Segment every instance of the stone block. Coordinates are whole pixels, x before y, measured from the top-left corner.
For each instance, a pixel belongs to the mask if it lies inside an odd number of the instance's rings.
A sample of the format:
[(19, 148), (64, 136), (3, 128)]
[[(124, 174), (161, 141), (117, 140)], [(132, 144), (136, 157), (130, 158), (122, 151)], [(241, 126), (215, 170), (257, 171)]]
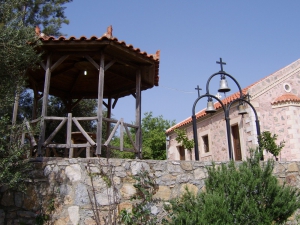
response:
[(73, 225), (77, 225), (80, 219), (79, 212), (79, 206), (72, 206), (68, 208), (68, 212), (70, 220), (71, 221)]
[(134, 184), (129, 183), (125, 183), (120, 190), (120, 192), (121, 196), (125, 199), (130, 199), (136, 192), (136, 190), (134, 186), (132, 185)]
[(128, 212), (132, 212), (132, 209), (133, 207), (131, 202), (123, 202), (119, 204), (118, 207), (118, 213), (119, 213), (123, 210), (127, 210)]
[(192, 162), (190, 161), (182, 161), (184, 162), (180, 162), (182, 163), (180, 164), (182, 169), (187, 171), (191, 171), (193, 168)]
[(131, 161), (131, 169), (132, 175), (136, 175), (142, 170), (146, 170), (146, 171), (150, 172), (150, 168), (148, 164), (144, 162), (137, 161), (133, 161), (132, 163)]
[(187, 184), (183, 184), (180, 189), (180, 195), (184, 194), (186, 191), (187, 188), (191, 193), (196, 194), (198, 193), (198, 187), (192, 184), (188, 183)]
[(166, 186), (159, 186), (158, 190), (157, 191), (153, 197), (155, 199), (170, 200), (171, 194), (172, 193), (170, 187)]
[(195, 169), (194, 172), (194, 178), (197, 180), (201, 180), (207, 177), (206, 176), (206, 175), (204, 171), (204, 168), (197, 168), (199, 169)]
[(299, 171), (298, 166), (296, 162), (292, 163), (289, 163), (288, 165), (287, 172), (298, 172)]
[(65, 170), (65, 173), (67, 177), (68, 177), (71, 182), (76, 182), (81, 180), (81, 167), (77, 164), (72, 164), (74, 165), (67, 166)]

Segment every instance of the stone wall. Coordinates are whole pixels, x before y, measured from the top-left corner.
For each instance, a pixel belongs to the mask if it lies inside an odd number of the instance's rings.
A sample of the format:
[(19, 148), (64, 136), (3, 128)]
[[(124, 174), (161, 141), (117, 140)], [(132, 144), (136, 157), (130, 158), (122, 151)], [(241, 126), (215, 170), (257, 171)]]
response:
[[(124, 208), (129, 209), (133, 206), (130, 197), (136, 192), (134, 185), (136, 181), (131, 177), (143, 169), (149, 171), (150, 175), (155, 178), (158, 188), (155, 198), (167, 201), (183, 194), (186, 185), (193, 192), (201, 191), (204, 187), (204, 180), (207, 176), (206, 166), (210, 166), (211, 162), (179, 161), (167, 161), (116, 159), (112, 159), (108, 160), (95, 158), (75, 159), (43, 158), (38, 161), (34, 162), (35, 170), (31, 173), (35, 179), (29, 183), (26, 193), (15, 192), (11, 192), (2, 188), (0, 194), (0, 224), (35, 224), (36, 217), (40, 218), (43, 213), (50, 216), (50, 220), (47, 224), (61, 225), (66, 224), (75, 225), (80, 224), (89, 225), (96, 224), (92, 205), (96, 202), (103, 225), (104, 223), (103, 217), (110, 213), (116, 215)], [(285, 182), (293, 186), (300, 187), (299, 174), (300, 162), (276, 162), (274, 172), (281, 184)], [(157, 214), (160, 218), (164, 216), (164, 212), (162, 202), (151, 206), (151, 213)], [(295, 217), (292, 217), (288, 224), (296, 224)], [(112, 178), (112, 185), (110, 186), (108, 178)]]

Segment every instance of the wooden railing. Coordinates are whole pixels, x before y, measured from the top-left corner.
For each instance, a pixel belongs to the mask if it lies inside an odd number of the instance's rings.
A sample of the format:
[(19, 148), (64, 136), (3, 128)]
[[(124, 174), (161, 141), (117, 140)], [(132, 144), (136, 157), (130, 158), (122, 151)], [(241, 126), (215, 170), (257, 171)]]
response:
[[(90, 149), (96, 147), (98, 143), (93, 140), (91, 133), (86, 131), (81, 125), (79, 121), (90, 121), (94, 120), (97, 121), (97, 117), (72, 117), (72, 113), (68, 113), (68, 117), (60, 117), (48, 116), (44, 117), (44, 121), (61, 121), (51, 134), (46, 139), (42, 144), (42, 148), (46, 149), (52, 148), (55, 155), (57, 154), (55, 149), (62, 148), (69, 149), (69, 156), (71, 159), (74, 155), (74, 148), (86, 148), (86, 157), (90, 157)], [(109, 134), (108, 139), (100, 146), (104, 147), (117, 150), (138, 153), (138, 147), (133, 139), (131, 134), (128, 128), (134, 128), (137, 132), (138, 126), (131, 124), (125, 123), (122, 118), (120, 120), (116, 120), (107, 118), (102, 119), (110, 124), (115, 124), (113, 131)], [(30, 122), (25, 119), (25, 122), (27, 130), (26, 132), (30, 139), (31, 149), (38, 147), (37, 141), (32, 133), (32, 125), (37, 123), (42, 119), (41, 118), (30, 121)], [(74, 123), (87, 142), (78, 144), (73, 142), (72, 139), (72, 123)], [(55, 136), (61, 129), (67, 122), (66, 137), (66, 143), (53, 143), (52, 141)], [(120, 146), (115, 146), (109, 145), (111, 141), (116, 134), (119, 127), (120, 139)], [(129, 139), (132, 146), (132, 148), (124, 148), (124, 129)]]

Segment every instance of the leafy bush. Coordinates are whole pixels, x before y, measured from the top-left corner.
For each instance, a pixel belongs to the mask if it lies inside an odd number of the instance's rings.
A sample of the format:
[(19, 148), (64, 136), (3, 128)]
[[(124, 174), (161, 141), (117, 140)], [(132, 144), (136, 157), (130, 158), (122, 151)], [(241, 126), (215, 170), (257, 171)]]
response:
[(133, 201), (137, 201), (133, 205), (132, 213), (125, 210), (120, 211), (120, 219), (122, 224), (129, 225), (154, 225), (158, 223), (156, 215), (151, 214), (151, 207), (154, 202), (157, 202), (153, 197), (157, 190), (157, 186), (155, 180), (150, 176), (148, 171), (142, 169), (138, 174), (133, 177), (136, 181), (136, 185), (135, 183), (134, 186), (136, 190), (136, 194), (130, 199)]
[(208, 167), (208, 177), (205, 182), (206, 186), (206, 191), (196, 195), (194, 195), (188, 191), (180, 198), (172, 200), (166, 208), (170, 213), (169, 224), (227, 224), (283, 224), (293, 213), (296, 209), (300, 208), (299, 193), (295, 188), (288, 186), (279, 184), (277, 179), (272, 173), (274, 166), (274, 162), (270, 160), (260, 165), (260, 155), (256, 153), (254, 157), (249, 159), (238, 166), (232, 161), (228, 165), (224, 164), (217, 167), (214, 163), (212, 167)]

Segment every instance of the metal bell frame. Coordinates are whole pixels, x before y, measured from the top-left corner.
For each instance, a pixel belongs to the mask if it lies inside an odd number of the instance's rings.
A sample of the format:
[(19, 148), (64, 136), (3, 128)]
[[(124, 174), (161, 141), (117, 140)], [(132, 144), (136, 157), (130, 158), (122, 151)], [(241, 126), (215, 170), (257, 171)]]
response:
[[(233, 161), (233, 155), (231, 139), (230, 119), (229, 117), (231, 105), (239, 101), (238, 109), (239, 111), (238, 115), (242, 115), (246, 113), (244, 103), (246, 103), (250, 106), (253, 111), (255, 115), (255, 119), (257, 135), (258, 143), (259, 143), (260, 130), (260, 126), (256, 110), (250, 102), (246, 100), (244, 94), (243, 96), (242, 90), (239, 84), (235, 78), (229, 74), (223, 71), (223, 65), (227, 63), (222, 63), (222, 58), (220, 58), (220, 62), (216, 62), (221, 64), (221, 70), (218, 72), (211, 75), (207, 81), (206, 86), (206, 94), (199, 96), (195, 101), (193, 105), (192, 111), (192, 115), (193, 133), (194, 140), (195, 160), (199, 161), (198, 135), (197, 132), (197, 121), (195, 113), (195, 109), (197, 104), (199, 100), (205, 97), (208, 97), (208, 100), (206, 112), (211, 113), (216, 112), (212, 99), (217, 100), (221, 105), (224, 112), (226, 125), (227, 137), (228, 147), (229, 159)], [(219, 92), (225, 92), (221, 87), (227, 88), (226, 90), (230, 89), (226, 80), (226, 76), (232, 79), (239, 89), (240, 97), (234, 100), (227, 105), (224, 105), (220, 99), (213, 95), (209, 94), (209, 85), (210, 81), (213, 77), (221, 74), (221, 79)]]

